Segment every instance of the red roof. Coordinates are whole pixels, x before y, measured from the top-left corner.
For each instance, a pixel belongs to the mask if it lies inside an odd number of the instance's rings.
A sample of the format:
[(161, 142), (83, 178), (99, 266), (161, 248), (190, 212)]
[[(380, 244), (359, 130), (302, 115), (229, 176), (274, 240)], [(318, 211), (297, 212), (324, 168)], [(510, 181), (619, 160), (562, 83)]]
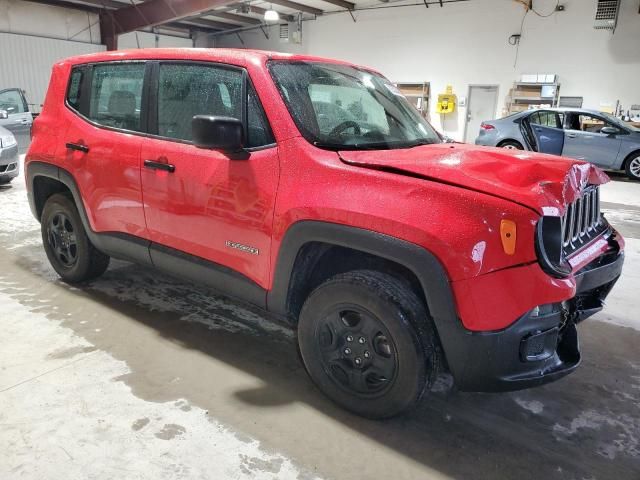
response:
[(150, 48), (146, 49), (116, 50), (83, 55), (69, 58), (62, 62), (74, 64), (123, 60), (165, 59), (213, 61), (235, 65), (242, 66), (252, 63), (263, 63), (270, 59), (297, 61), (309, 61), (353, 65), (348, 62), (319, 57), (261, 50), (218, 48)]

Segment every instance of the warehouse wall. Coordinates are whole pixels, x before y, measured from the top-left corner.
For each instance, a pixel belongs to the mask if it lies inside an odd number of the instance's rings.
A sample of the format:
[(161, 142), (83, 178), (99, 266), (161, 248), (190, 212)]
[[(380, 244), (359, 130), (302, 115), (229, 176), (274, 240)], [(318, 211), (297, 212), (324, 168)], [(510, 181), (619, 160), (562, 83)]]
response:
[(82, 11), (50, 6), (19, 0), (0, 0), (0, 32), (8, 32), (51, 37), (60, 39), (94, 43), (98, 44), (100, 40), (100, 34), (97, 15), (87, 13)]
[[(469, 84), (499, 84), (499, 106), (496, 115), (501, 115), (505, 98), (513, 83), (521, 73), (557, 73), (560, 78), (562, 96), (584, 96), (584, 107), (600, 108), (601, 104), (614, 104), (618, 99), (626, 106), (640, 103), (640, 20), (638, 0), (622, 0), (622, 9), (616, 33), (592, 29), (596, 0), (562, 0), (567, 10), (543, 19), (530, 12), (525, 20), (517, 63), (514, 68), (516, 48), (506, 42), (510, 35), (519, 33), (524, 11), (523, 7), (511, 0), (473, 0), (464, 2), (426, 8), (422, 6), (356, 12), (357, 23), (346, 13), (323, 16), (314, 21), (304, 22), (302, 45), (280, 44), (277, 27), (272, 27), (269, 41), (260, 31), (242, 33), (243, 46), (235, 36), (216, 37), (215, 46), (258, 48), (304, 53), (338, 58), (374, 67), (394, 81), (431, 81), (432, 98), (451, 84), (459, 97), (467, 95)], [(464, 136), (465, 107), (443, 121), (432, 111), (431, 119), (435, 126), (458, 140)], [(552, 11), (557, 0), (535, 0), (536, 9), (544, 13)]]
[[(33, 106), (34, 111), (38, 112), (46, 94), (51, 68), (56, 61), (72, 56), (102, 51), (106, 48), (100, 44), (100, 35), (99, 20), (97, 15), (77, 10), (38, 4), (21, 0), (0, 0), (0, 89), (11, 87), (20, 87), (26, 91), (28, 100)], [(137, 40), (135, 33), (119, 36), (119, 48), (137, 48), (139, 40), (141, 48), (151, 48), (156, 46), (156, 35), (146, 32), (137, 32)], [(159, 47), (192, 47), (192, 39), (158, 34), (157, 41)]]
[(76, 42), (17, 34), (0, 33), (0, 89), (11, 87), (19, 87), (26, 91), (26, 95), (32, 111), (39, 112), (40, 106), (44, 100), (49, 81), (51, 68), (55, 62), (67, 57), (96, 52), (104, 50), (105, 46), (86, 43)]

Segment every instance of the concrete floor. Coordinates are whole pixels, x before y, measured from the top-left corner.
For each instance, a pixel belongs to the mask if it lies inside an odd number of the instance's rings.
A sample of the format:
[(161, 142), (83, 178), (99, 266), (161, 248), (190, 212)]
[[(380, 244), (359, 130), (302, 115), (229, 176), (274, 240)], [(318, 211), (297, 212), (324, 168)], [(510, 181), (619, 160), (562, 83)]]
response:
[(298, 360), (294, 332), (263, 319), (259, 314), (198, 288), (135, 265), (115, 261), (105, 276), (81, 290), (60, 282), (49, 266), (41, 246), (39, 226), (29, 213), (22, 178), (0, 192), (0, 319), (0, 479), (213, 479), (230, 478), (301, 479), (324, 478), (347, 479), (380, 478), (400, 479), (479, 478), (640, 480), (640, 324), (636, 289), (640, 281), (640, 186), (618, 177), (603, 189), (605, 213), (628, 238), (628, 262), (606, 310), (580, 326), (584, 360), (580, 369), (568, 378), (541, 388), (506, 394), (463, 394), (451, 389), (446, 375), (412, 415), (381, 422), (367, 421), (344, 412), (325, 399), (312, 385)]

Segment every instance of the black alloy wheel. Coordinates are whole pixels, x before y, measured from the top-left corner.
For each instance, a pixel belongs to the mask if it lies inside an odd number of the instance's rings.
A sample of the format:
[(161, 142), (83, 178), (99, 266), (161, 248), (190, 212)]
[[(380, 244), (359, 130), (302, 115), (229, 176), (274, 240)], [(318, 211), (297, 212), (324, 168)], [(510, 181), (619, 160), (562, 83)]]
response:
[(78, 248), (75, 230), (71, 221), (65, 213), (59, 212), (50, 217), (47, 227), (47, 237), (49, 245), (61, 265), (66, 268), (71, 268), (76, 264), (78, 257)]

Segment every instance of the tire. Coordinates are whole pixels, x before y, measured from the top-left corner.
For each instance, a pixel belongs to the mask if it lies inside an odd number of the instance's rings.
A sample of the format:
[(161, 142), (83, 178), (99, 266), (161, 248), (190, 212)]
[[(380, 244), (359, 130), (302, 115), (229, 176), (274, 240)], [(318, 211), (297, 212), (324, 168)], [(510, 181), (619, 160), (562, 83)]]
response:
[(387, 274), (368, 270), (358, 270), (335, 276), (316, 288), (304, 303), (299, 319), (298, 338), (301, 356), (308, 373), (314, 382), (329, 398), (349, 411), (368, 418), (379, 419), (398, 415), (414, 407), (436, 378), (438, 366), (435, 329), (423, 304), (407, 284)]
[(519, 142), (510, 140), (509, 141), (505, 141), (500, 144), (499, 147), (502, 148), (514, 150), (524, 150), (524, 147)]
[(640, 181), (640, 152), (632, 153), (625, 163), (625, 172), (628, 178), (632, 179), (630, 180)]
[(98, 277), (106, 271), (109, 265), (110, 257), (97, 250), (90, 241), (87, 235), (74, 202), (66, 194), (54, 194), (46, 201), (41, 218), (41, 229), (43, 245), (48, 258), (53, 268), (64, 281), (72, 284), (86, 282)]

